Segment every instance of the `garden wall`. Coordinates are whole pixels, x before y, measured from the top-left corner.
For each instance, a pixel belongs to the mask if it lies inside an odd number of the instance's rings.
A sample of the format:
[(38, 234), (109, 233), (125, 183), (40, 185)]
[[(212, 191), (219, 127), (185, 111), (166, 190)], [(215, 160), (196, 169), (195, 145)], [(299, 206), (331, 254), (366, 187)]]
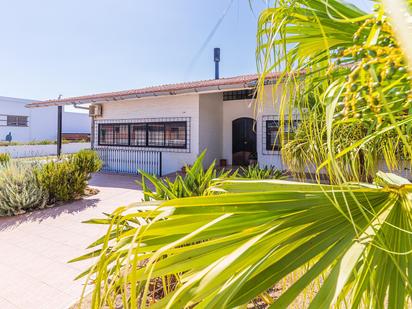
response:
[[(53, 144), (48, 145), (27, 145), (5, 146), (0, 146), (0, 153), (6, 153), (10, 154), (12, 158), (34, 157), (45, 156), (49, 156), (56, 155), (57, 149), (57, 145)], [(62, 154), (68, 154), (75, 153), (81, 150), (90, 148), (90, 143), (88, 142), (86, 143), (68, 143), (62, 145)]]

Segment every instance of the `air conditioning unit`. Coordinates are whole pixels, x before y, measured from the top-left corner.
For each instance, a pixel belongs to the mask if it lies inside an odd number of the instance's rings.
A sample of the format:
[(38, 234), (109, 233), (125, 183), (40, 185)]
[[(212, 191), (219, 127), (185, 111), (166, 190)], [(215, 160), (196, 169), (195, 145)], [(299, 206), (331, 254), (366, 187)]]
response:
[(102, 116), (102, 105), (100, 104), (94, 104), (96, 105), (91, 105), (89, 108), (89, 116), (91, 117), (95, 117)]

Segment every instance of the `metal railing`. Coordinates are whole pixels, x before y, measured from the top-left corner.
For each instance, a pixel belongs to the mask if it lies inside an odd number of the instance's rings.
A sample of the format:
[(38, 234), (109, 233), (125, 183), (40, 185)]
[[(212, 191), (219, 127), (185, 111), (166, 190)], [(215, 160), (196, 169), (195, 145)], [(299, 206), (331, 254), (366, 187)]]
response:
[(120, 149), (109, 147), (95, 147), (94, 150), (96, 151), (103, 162), (102, 171), (129, 174), (138, 174), (138, 169), (142, 170), (153, 175), (162, 176), (162, 153), (159, 151), (149, 151), (137, 149)]

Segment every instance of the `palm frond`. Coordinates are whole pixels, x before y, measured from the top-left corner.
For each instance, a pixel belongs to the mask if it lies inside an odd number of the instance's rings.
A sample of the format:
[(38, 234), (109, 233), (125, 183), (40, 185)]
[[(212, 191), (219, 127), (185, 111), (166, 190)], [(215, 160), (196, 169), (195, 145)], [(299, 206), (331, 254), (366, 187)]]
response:
[[(196, 305), (200, 308), (226, 308), (245, 305), (298, 270), (303, 268), (307, 271), (277, 298), (272, 300), (275, 307), (284, 308), (293, 302), (318, 279), (322, 282), (317, 293), (312, 293), (310, 303), (313, 308), (338, 306), (344, 303), (365, 304), (366, 299), (370, 299), (374, 307), (382, 307), (387, 303), (401, 305), (409, 302), (412, 291), (408, 273), (409, 266), (412, 261), (412, 219), (411, 204), (412, 184), (406, 180), (389, 174), (380, 174), (380, 186), (354, 184), (349, 186), (306, 184), (277, 180), (255, 181), (235, 180), (223, 181), (218, 187), (219, 192), (228, 192), (219, 196), (197, 197), (166, 201), (157, 206), (132, 205), (117, 213), (110, 223), (105, 242), (95, 244), (93, 256), (100, 255), (92, 270), (98, 281), (109, 273), (111, 281), (95, 282), (95, 294), (99, 293), (96, 288), (104, 292), (98, 297), (112, 303), (125, 286), (136, 285), (136, 291), (123, 300), (125, 308), (135, 302), (141, 307), (152, 304), (154, 308), (184, 308)], [(160, 278), (171, 277), (178, 278), (173, 290), (153, 298), (153, 284)], [(137, 240), (131, 248), (131, 239)]]
[[(314, 165), (319, 171), (324, 167), (327, 173), (342, 182), (352, 179), (366, 180), (364, 168), (351, 168), (349, 163), (344, 166), (350, 173), (341, 173), (343, 155), (351, 153), (351, 160), (363, 162), (370, 175), (374, 174), (378, 167), (376, 162), (383, 160), (390, 169), (406, 161), (412, 164), (412, 149), (411, 145), (412, 127), (412, 100), (411, 83), (405, 55), (392, 28), (392, 24), (383, 7), (377, 4), (374, 13), (368, 14), (340, 1), (291, 1), (276, 1), (273, 7), (264, 11), (261, 15), (258, 26), (258, 37), (257, 58), (261, 75), (259, 90), (263, 96), (266, 75), (273, 70), (281, 70), (282, 76), (276, 84), (285, 83), (294, 85), (296, 91), (281, 94), (280, 120), (284, 123), (288, 121), (293, 109), (298, 109), (304, 121), (311, 122), (310, 131), (304, 128), (307, 144), (322, 145), (327, 147), (312, 147), (312, 151), (306, 154), (308, 158), (315, 158), (311, 162), (303, 157), (304, 161), (300, 162), (300, 166)], [(358, 146), (344, 146), (339, 139), (342, 127), (354, 125), (362, 128), (363, 134), (352, 136), (352, 143)], [(370, 152), (384, 138), (387, 145), (394, 146), (381, 152)], [(284, 146), (290, 141), (282, 131), (286, 127), (281, 124), (279, 135)], [(286, 163), (296, 167), (297, 157), (285, 154)], [(337, 162), (338, 156), (342, 162)]]

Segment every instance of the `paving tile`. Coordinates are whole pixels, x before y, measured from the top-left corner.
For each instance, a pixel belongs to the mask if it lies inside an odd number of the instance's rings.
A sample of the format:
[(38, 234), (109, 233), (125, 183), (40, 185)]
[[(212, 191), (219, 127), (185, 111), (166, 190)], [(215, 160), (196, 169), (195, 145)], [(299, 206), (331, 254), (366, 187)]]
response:
[(0, 299), (0, 308), (5, 309), (14, 309), (18, 308), (18, 307), (14, 305), (5, 299), (1, 298)]
[(128, 176), (97, 174), (91, 180), (91, 185), (101, 191), (96, 195), (63, 206), (46, 209), (14, 217), (0, 218), (0, 309), (53, 309), (66, 308), (77, 300), (82, 292), (84, 280), (73, 281), (75, 277), (83, 271), (91, 264), (90, 260), (70, 264), (66, 262), (87, 252), (85, 248), (105, 232), (105, 226), (84, 224), (80, 222), (93, 218), (103, 218), (103, 212), (110, 212), (121, 205), (125, 205), (141, 200), (142, 194), (134, 183), (135, 178)]

